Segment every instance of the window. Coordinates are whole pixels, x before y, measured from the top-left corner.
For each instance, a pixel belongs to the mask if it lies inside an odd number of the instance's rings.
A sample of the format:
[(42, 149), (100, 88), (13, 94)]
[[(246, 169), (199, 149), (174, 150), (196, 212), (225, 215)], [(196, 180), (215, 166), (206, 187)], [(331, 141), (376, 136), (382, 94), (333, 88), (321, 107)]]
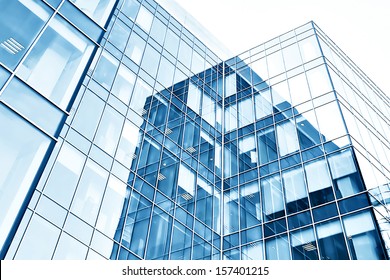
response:
[(283, 172), (282, 175), (283, 181), (286, 200), (286, 206), (288, 213), (294, 213), (308, 208), (309, 206), (308, 196), (307, 194), (302, 167), (294, 168)]
[(102, 26), (104, 26), (109, 16), (116, 1), (114, 0), (69, 0), (72, 2), (81, 10)]
[(99, 122), (105, 105), (104, 101), (97, 96), (93, 93), (91, 91), (87, 90), (84, 95), (72, 123), (72, 127), (76, 129), (80, 133), (90, 140), (92, 140)]
[(141, 60), (146, 44), (146, 43), (137, 33), (133, 32), (132, 33), (129, 39), (128, 44), (125, 50), (125, 54), (133, 61), (138, 65), (140, 64)]
[(292, 153), (298, 150), (299, 148), (297, 133), (295, 125), (292, 121), (286, 121), (277, 125), (277, 137), (280, 156), (284, 156), (288, 154)]
[(334, 200), (333, 188), (331, 182), (327, 165), (324, 159), (318, 159), (320, 160), (313, 161), (309, 163), (305, 164), (304, 168), (305, 170), (310, 197), (312, 205), (315, 206)]
[(109, 90), (110, 90), (117, 70), (119, 65), (119, 61), (106, 51), (103, 51), (94, 73), (93, 78), (97, 81), (104, 87)]
[(365, 211), (343, 217), (343, 221), (345, 228), (347, 239), (348, 245), (353, 259), (366, 260), (376, 260), (385, 259), (383, 249), (375, 225), (372, 215), (369, 211)]
[(81, 76), (84, 71), (92, 53), (94, 46), (92, 42), (82, 35), (73, 27), (64, 20), (56, 16), (52, 21), (19, 69), (18, 73), (25, 81), (42, 94), (63, 109), (66, 110)]
[(108, 176), (108, 172), (98, 165), (91, 160), (88, 160), (82, 175), (75, 194), (71, 208), (72, 213), (73, 213), (89, 224), (94, 225), (96, 221), (98, 212), (100, 207), (103, 194)]
[(285, 207), (284, 203), (282, 185), (280, 181), (279, 175), (274, 175), (269, 177), (261, 179), (261, 184), (263, 203), (263, 212), (265, 221), (268, 221), (276, 219), (285, 215)]
[(291, 259), (290, 254), (288, 239), (287, 235), (282, 235), (277, 237), (269, 239), (266, 240), (266, 256), (267, 260), (287, 260)]
[(28, 118), (52, 136), (56, 136), (59, 127), (65, 114), (50, 103), (43, 97), (32, 90), (32, 89), (16, 78), (14, 78), (6, 88), (0, 98), (1, 99), (24, 116)]
[(149, 33), (152, 23), (153, 19), (153, 15), (143, 6), (141, 6), (137, 17), (136, 22), (146, 33)]
[(106, 187), (99, 214), (96, 226), (100, 231), (109, 237), (113, 239), (117, 230), (123, 209), (126, 195), (126, 184), (121, 181), (115, 177), (111, 175), (108, 181), (107, 187)]
[(248, 183), (244, 185), (240, 186), (240, 204), (241, 208), (240, 219), (241, 223), (240, 224), (240, 228), (243, 229), (257, 225), (261, 223), (262, 221), (261, 209), (260, 198), (259, 183), (255, 180), (254, 182)]
[(70, 207), (71, 200), (74, 194), (75, 189), (85, 162), (86, 156), (84, 155), (72, 146), (70, 144), (64, 143), (58, 155), (57, 159), (53, 168), (50, 174), (47, 182), (44, 189), (44, 193), (58, 203), (66, 208)]
[(106, 106), (103, 116), (94, 140), (95, 144), (96, 144), (110, 155), (114, 156), (118, 143), (119, 138), (121, 133), (124, 120), (124, 117), (117, 112), (116, 110), (109, 106)]
[(156, 76), (159, 63), (161, 55), (150, 45), (148, 44), (145, 49), (145, 53), (142, 60), (141, 66), (147, 73), (153, 77), (155, 77)]
[(317, 248), (315, 239), (313, 231), (313, 228), (310, 227), (298, 230), (291, 233), (291, 237), (292, 259), (294, 260), (317, 260), (318, 258)]
[(47, 259), (51, 259), (59, 237), (60, 230), (39, 216), (34, 214), (29, 224), (16, 254), (15, 259), (25, 260), (34, 259), (38, 260)]
[(121, 8), (121, 11), (128, 17), (133, 21), (134, 21), (136, 17), (139, 10), (140, 4), (137, 0), (125, 0)]
[(33, 182), (38, 175), (47, 151), (52, 140), (3, 105), (0, 105), (0, 130), (2, 134), (0, 138), (0, 222), (0, 244), (3, 244), (29, 192)]
[(129, 103), (132, 93), (135, 82), (136, 77), (134, 73), (122, 64), (121, 64), (118, 71), (117, 75), (112, 88), (111, 92), (127, 105)]
[(275, 132), (274, 127), (269, 127), (269, 128), (261, 130), (257, 133), (258, 139), (258, 144), (259, 162), (260, 164), (264, 164), (266, 163), (277, 159), (277, 150)]
[(10, 68), (14, 70), (18, 63), (26, 52), (52, 13), (51, 9), (41, 1), (37, 0), (18, 0), (14, 1), (4, 0), (0, 0), (0, 6), (2, 7), (0, 11), (0, 24), (1, 28), (0, 41), (0, 61)]
[(349, 259), (349, 258), (344, 238), (339, 220), (336, 219), (331, 221), (321, 223), (316, 226), (319, 250), (320, 250), (320, 259), (325, 260), (340, 260)]
[(113, 27), (109, 36), (109, 41), (117, 48), (122, 52), (123, 52), (126, 46), (127, 38), (129, 38), (130, 34), (130, 28), (120, 20), (118, 19), (117, 19)]

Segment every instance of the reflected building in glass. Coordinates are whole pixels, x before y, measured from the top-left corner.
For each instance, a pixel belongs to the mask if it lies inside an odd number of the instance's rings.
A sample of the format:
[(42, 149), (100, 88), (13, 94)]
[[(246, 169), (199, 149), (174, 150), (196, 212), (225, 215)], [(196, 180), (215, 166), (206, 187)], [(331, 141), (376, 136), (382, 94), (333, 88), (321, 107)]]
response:
[(297, 260), (388, 259), (390, 255), (390, 223), (389, 198), (390, 158), (389, 99), (312, 21), (231, 59), (220, 58), (202, 38), (191, 32), (200, 26), (186, 27), (154, 0), (18, 0), (10, 1), (0, 0), (0, 116), (0, 243), (2, 259), (202, 259), (225, 260), (292, 259)]

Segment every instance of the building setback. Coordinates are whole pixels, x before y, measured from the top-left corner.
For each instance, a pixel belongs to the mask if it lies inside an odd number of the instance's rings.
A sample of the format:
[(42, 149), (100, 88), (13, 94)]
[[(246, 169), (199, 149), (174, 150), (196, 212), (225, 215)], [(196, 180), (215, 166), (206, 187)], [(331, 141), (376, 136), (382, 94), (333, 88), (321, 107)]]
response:
[(389, 259), (390, 253), (390, 158), (389, 99), (312, 21), (228, 60), (219, 58), (208, 46), (153, 0), (18, 0), (12, 1), (0, 0), (0, 171), (0, 259), (254, 259), (322, 259)]

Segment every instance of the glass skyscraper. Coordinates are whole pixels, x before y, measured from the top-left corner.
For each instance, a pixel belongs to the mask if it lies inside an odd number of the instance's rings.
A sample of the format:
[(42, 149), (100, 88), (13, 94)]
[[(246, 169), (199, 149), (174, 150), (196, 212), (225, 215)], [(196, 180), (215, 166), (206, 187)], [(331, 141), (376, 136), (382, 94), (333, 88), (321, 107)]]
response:
[(221, 59), (205, 41), (153, 0), (0, 0), (0, 259), (156, 259), (163, 260), (199, 259), (226, 260), (292, 259), (297, 260), (390, 259), (390, 128), (389, 99), (312, 21), (230, 59)]

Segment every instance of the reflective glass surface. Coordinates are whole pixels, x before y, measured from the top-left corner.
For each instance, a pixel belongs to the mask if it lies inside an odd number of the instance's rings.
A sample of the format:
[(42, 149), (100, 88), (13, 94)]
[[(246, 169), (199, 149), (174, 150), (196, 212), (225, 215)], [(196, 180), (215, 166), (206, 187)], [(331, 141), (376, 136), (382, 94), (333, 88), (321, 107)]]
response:
[[(94, 47), (92, 43), (78, 32), (71, 26), (63, 20), (58, 17), (52, 20), (49, 26), (42, 35), (19, 69), (17, 74), (35, 89), (63, 109), (67, 109), (68, 104), (73, 95), (75, 89), (89, 59)], [(55, 64), (51, 63), (56, 60)]]

